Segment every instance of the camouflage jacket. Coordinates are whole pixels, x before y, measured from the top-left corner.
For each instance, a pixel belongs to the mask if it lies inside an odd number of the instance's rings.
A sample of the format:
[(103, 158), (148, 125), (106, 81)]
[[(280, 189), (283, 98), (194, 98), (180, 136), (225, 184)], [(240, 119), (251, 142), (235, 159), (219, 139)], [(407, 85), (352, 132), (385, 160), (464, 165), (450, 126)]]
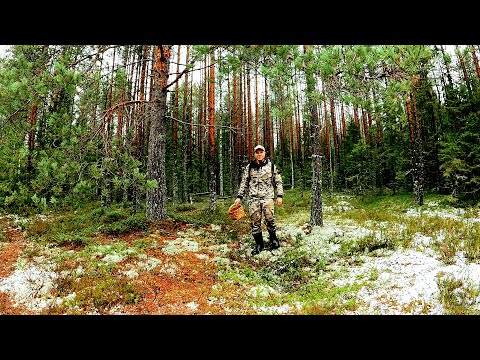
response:
[[(283, 184), (281, 176), (276, 166), (273, 164), (273, 180), (272, 177), (272, 162), (268, 159), (266, 159), (258, 165), (254, 159), (245, 167), (239, 188), (237, 197), (241, 199), (248, 195), (249, 198), (271, 199), (275, 198), (275, 191), (278, 198), (283, 196)], [(250, 167), (250, 175), (248, 173)]]

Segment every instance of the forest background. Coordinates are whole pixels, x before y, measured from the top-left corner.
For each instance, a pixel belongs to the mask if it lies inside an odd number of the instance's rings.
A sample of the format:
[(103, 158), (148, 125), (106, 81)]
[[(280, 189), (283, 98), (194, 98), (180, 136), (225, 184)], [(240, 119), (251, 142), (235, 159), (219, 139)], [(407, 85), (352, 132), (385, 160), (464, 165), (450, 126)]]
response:
[[(9, 45), (0, 62), (0, 314), (246, 314), (475, 314), (479, 313), (479, 192), (478, 45)], [(258, 142), (264, 144), (283, 176), (286, 202), (276, 211), (281, 248), (252, 256), (248, 220), (230, 221), (226, 211), (236, 195), (242, 172)]]
[(422, 205), (425, 190), (449, 194), (462, 206), (477, 204), (480, 194), (479, 46), (473, 45), (433, 45), (123, 45), (11, 45), (0, 59), (0, 210), (12, 213), (44, 212), (78, 207), (96, 200), (106, 207), (113, 202), (128, 202), (134, 212), (143, 213), (150, 221), (167, 218), (167, 205), (191, 202), (194, 196), (209, 194), (210, 210), (214, 211), (218, 197), (235, 197), (240, 177), (256, 143), (264, 144), (269, 157), (281, 168), (285, 188), (311, 191), (311, 225), (322, 225), (322, 192), (345, 191), (358, 194), (411, 192), (414, 204)]

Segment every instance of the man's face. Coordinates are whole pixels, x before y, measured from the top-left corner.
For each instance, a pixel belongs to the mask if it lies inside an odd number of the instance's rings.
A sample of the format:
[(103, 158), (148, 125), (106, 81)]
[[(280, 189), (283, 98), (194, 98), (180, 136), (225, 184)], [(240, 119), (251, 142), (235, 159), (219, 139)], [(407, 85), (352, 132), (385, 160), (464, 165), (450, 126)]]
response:
[(262, 149), (257, 149), (255, 152), (255, 158), (257, 161), (261, 161), (264, 160), (265, 156), (265, 151), (261, 150)]

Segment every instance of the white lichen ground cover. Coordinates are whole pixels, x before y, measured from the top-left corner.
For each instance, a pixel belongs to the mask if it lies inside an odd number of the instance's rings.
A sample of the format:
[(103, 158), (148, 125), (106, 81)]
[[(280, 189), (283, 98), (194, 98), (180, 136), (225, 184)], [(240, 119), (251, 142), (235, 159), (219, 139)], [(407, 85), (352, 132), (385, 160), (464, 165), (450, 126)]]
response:
[[(280, 237), (302, 237), (302, 248), (313, 257), (330, 257), (333, 261), (328, 265), (330, 270), (335, 270), (335, 277), (331, 279), (337, 287), (357, 283), (365, 284), (355, 295), (357, 301), (360, 305), (356, 310), (345, 314), (395, 315), (400, 314), (424, 314), (441, 315), (446, 313), (440, 300), (439, 279), (447, 277), (460, 280), (467, 286), (477, 289), (480, 285), (480, 265), (467, 261), (463, 253), (459, 252), (455, 254), (451, 263), (446, 264), (440, 260), (439, 254), (432, 250), (431, 246), (437, 239), (417, 232), (408, 248), (378, 251), (374, 254), (360, 254), (358, 260), (353, 264), (347, 264), (340, 259), (336, 260), (335, 254), (342, 241), (361, 238), (372, 233), (372, 230), (336, 219), (328, 214), (350, 209), (348, 201), (343, 201), (334, 208), (324, 207), (324, 226), (305, 231), (305, 225), (283, 223), (279, 220), (278, 232)], [(59, 274), (55, 273), (53, 264), (44, 258), (40, 258), (29, 264), (19, 262), (15, 271), (9, 276), (0, 280), (0, 292), (8, 293), (15, 303), (25, 305), (28, 309), (39, 312), (44, 308), (68, 299), (51, 298), (49, 294)], [(460, 209), (441, 210), (436, 208), (436, 204), (432, 203), (425, 210), (409, 209), (404, 216), (438, 216), (468, 223), (480, 222), (480, 215), (466, 217), (464, 211)], [(273, 308), (257, 308), (259, 313), (287, 314), (295, 308), (301, 308), (302, 304), (291, 304)], [(198, 244), (182, 239), (176, 239), (185, 251), (199, 252)], [(260, 286), (250, 289), (250, 296), (266, 296), (274, 290)], [(273, 252), (262, 252), (259, 256), (269, 257), (273, 261), (282, 254), (282, 248)], [(474, 299), (472, 307), (480, 312), (480, 299)], [(164, 250), (176, 252), (174, 242)], [(104, 261), (112, 261), (112, 254), (105, 257)], [(391, 229), (396, 224), (384, 224)], [(442, 237), (441, 231), (436, 238)], [(222, 253), (218, 259), (223, 258)]]
[[(462, 252), (455, 253), (453, 264), (448, 265), (439, 260), (439, 254), (432, 250), (430, 246), (436, 239), (417, 232), (409, 248), (401, 248), (394, 250), (385, 250), (378, 252), (374, 255), (359, 255), (361, 266), (349, 265), (345, 272), (345, 264), (336, 261), (330, 265), (330, 269), (337, 268), (334, 283), (339, 286), (343, 286), (347, 284), (366, 282), (369, 286), (364, 286), (356, 294), (357, 299), (362, 305), (350, 314), (388, 315), (405, 314), (432, 314), (439, 315), (446, 313), (440, 301), (438, 281), (442, 278), (448, 277), (455, 280), (461, 280), (465, 286), (478, 289), (480, 285), (480, 264), (468, 262)], [(323, 227), (314, 227), (310, 234), (300, 233), (304, 237), (305, 249), (311, 252), (312, 256), (317, 256), (318, 252), (329, 252), (333, 255), (338, 248), (338, 244), (345, 239), (360, 238), (372, 233), (372, 230), (350, 224), (347, 225), (326, 220)], [(406, 216), (418, 217), (421, 215), (436, 216), (453, 219), (467, 223), (475, 223), (480, 221), (480, 214), (475, 217), (465, 217), (464, 209), (454, 209), (444, 210), (436, 208), (437, 204), (431, 202), (425, 210), (407, 209)], [(343, 201), (333, 208), (324, 207), (324, 218), (329, 219), (328, 213), (344, 211), (351, 209), (347, 201)], [(300, 231), (289, 225), (284, 225), (282, 230), (294, 236)], [(476, 311), (480, 311), (480, 298), (477, 298), (472, 305)], [(437, 235), (438, 239), (444, 237), (441, 230)], [(395, 227), (395, 224), (384, 224), (384, 227)]]

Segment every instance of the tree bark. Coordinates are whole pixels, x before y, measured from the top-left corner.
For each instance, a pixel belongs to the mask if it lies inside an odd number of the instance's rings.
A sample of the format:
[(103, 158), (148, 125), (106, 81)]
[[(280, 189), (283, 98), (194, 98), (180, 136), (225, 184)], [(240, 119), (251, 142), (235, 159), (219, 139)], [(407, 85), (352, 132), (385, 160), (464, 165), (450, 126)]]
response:
[(453, 82), (452, 77), (450, 72), (450, 68), (445, 51), (442, 45), (440, 45), (440, 49), (442, 54), (442, 58), (444, 62), (445, 69), (447, 77), (448, 85), (445, 90), (445, 97), (447, 101), (450, 97), (450, 92), (453, 88)]
[(236, 72), (233, 73), (232, 88), (232, 93), (233, 97), (231, 110), (233, 119), (233, 128), (235, 129), (233, 137), (233, 147), (234, 151), (232, 153), (233, 158), (232, 175), (231, 177), (232, 181), (232, 188), (234, 193), (237, 193), (238, 188), (239, 184), (239, 172), (241, 172), (240, 144), (240, 133), (241, 129), (240, 122), (238, 119), (238, 102), (237, 98), (238, 92), (237, 87), (237, 79), (238, 77)]
[(475, 51), (473, 49), (471, 52), (472, 57), (476, 72), (477, 76), (477, 77), (480, 81), (480, 68), (478, 58)]
[[(324, 140), (325, 155), (326, 165), (326, 183), (327, 181), (326, 188), (330, 191), (332, 191), (333, 184), (332, 177), (331, 157), (330, 144), (330, 130), (328, 113), (327, 106), (327, 97), (325, 91), (324, 85), (322, 85), (322, 93), (324, 97), (323, 104), (325, 123), (323, 140)], [(321, 128), (320, 123), (318, 128)], [(321, 144), (321, 138), (320, 140), (320, 146)], [(319, 120), (320, 122), (320, 117)]]
[(306, 187), (306, 180), (304, 172), (303, 150), (302, 147), (302, 132), (300, 122), (301, 124), (301, 115), (300, 106), (299, 93), (298, 89), (295, 89), (296, 95), (296, 125), (295, 123), (296, 128), (297, 150), (296, 158), (299, 165), (300, 174), (301, 180), (301, 185), (302, 197), (304, 191)]
[[(311, 125), (312, 161), (312, 192), (311, 203), (310, 226), (323, 226), (322, 197), (322, 159), (320, 141), (320, 124), (317, 106), (314, 100), (314, 94), (316, 90), (316, 80), (313, 73), (311, 73), (307, 67), (305, 71), (306, 79), (306, 95), (308, 107), (310, 111), (311, 121)], [(304, 45), (304, 53), (311, 56), (310, 50), (308, 45)]]
[[(184, 122), (182, 126), (182, 192), (181, 199), (182, 203), (186, 202), (188, 198), (188, 186), (187, 173), (188, 161), (189, 141), (190, 137), (191, 139), (189, 122), (193, 120), (187, 116), (188, 102), (189, 72), (185, 72), (185, 77), (183, 97), (183, 104), (182, 119)], [(188, 64), (189, 58), (190, 45), (187, 45), (186, 49), (186, 53), (185, 64)]]
[(293, 114), (288, 115), (289, 125), (289, 130), (290, 148), (290, 152), (291, 172), (291, 189), (294, 189), (295, 172), (294, 161), (295, 148), (294, 139), (293, 117)]
[(215, 155), (216, 151), (215, 146), (215, 63), (214, 50), (210, 50), (210, 63), (208, 87), (208, 114), (209, 136), (208, 138), (209, 146), (208, 169), (209, 173), (208, 182), (210, 203), (209, 208), (210, 211), (214, 211), (217, 205), (216, 182), (215, 159)]
[(259, 129), (259, 113), (258, 94), (258, 80), (257, 71), (255, 71), (255, 145), (260, 144)]
[(166, 219), (168, 217), (166, 209), (167, 201), (166, 172), (165, 166), (166, 144), (166, 119), (167, 97), (167, 83), (168, 79), (172, 45), (156, 45), (154, 49), (154, 58), (153, 75), (154, 79), (153, 88), (153, 97), (154, 105), (152, 108), (152, 117), (148, 147), (147, 172), (147, 176), (148, 180), (155, 180), (158, 186), (154, 189), (147, 190), (146, 213), (147, 219), (154, 221)]
[(410, 99), (406, 101), (406, 106), (407, 116), (409, 128), (409, 136), (412, 147), (412, 162), (413, 186), (414, 202), (419, 205), (423, 205), (423, 185), (421, 180), (419, 168), (420, 160), (420, 151), (419, 147), (420, 143), (420, 139), (418, 139), (418, 135), (419, 131), (417, 127), (414, 111), (412, 107), (412, 98), (410, 95)]
[(247, 98), (246, 103), (247, 110), (246, 114), (247, 118), (247, 142), (248, 154), (248, 158), (251, 159), (253, 158), (253, 150), (252, 141), (253, 143), (252, 135), (253, 131), (252, 124), (251, 98), (250, 83), (250, 71), (249, 67), (247, 67), (246, 74), (246, 80), (247, 78), (246, 85), (247, 89), (246, 94)]
[(470, 82), (470, 80), (466, 67), (462, 52), (461, 51), (458, 46), (457, 44), (455, 47), (457, 55), (460, 65), (465, 83), (470, 99), (472, 98), (472, 90)]
[[(172, 150), (173, 164), (172, 189), (173, 199), (173, 203), (177, 204), (179, 199), (178, 188), (178, 158), (177, 154), (178, 146), (178, 127), (179, 105), (179, 83), (178, 80), (175, 84), (174, 97), (173, 122), (173, 143)], [(177, 44), (177, 64), (176, 71), (177, 77), (180, 72), (180, 54), (181, 46)]]
[(273, 156), (273, 137), (271, 137), (271, 129), (270, 131), (271, 125), (270, 119), (269, 96), (269, 92), (267, 78), (265, 77), (265, 106), (264, 129), (264, 147), (271, 157)]
[(424, 154), (422, 135), (422, 127), (419, 121), (417, 112), (415, 96), (413, 92), (411, 92), (411, 98), (413, 107), (412, 110), (413, 119), (415, 127), (414, 140), (414, 147), (416, 150), (416, 154), (414, 158), (416, 162), (414, 165), (414, 175), (415, 173), (413, 190), (414, 192), (414, 202), (418, 205), (423, 205), (424, 201)]

